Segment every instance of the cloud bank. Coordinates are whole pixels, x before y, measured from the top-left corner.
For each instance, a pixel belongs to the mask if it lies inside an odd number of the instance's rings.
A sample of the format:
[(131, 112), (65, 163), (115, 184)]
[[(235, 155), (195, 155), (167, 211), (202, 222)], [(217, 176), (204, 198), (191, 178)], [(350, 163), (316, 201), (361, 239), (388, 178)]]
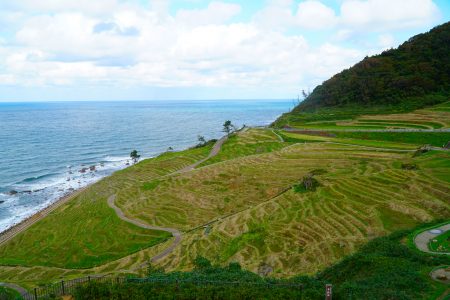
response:
[[(247, 95), (275, 97), (289, 96), (302, 88), (312, 87), (333, 74), (350, 66), (368, 54), (375, 53), (398, 44), (394, 34), (401, 31), (428, 28), (440, 20), (440, 8), (431, 0), (351, 0), (337, 1), (335, 7), (328, 6), (323, 2), (312, 0), (300, 1), (278, 0), (268, 1), (263, 7), (250, 12), (243, 2), (200, 1), (197, 7), (179, 7), (173, 11), (173, 2), (160, 0), (147, 2), (110, 0), (40, 0), (1, 1), (0, 11), (0, 87), (33, 88), (73, 87), (132, 88), (155, 88), (224, 89), (245, 90)], [(210, 97), (221, 98), (213, 93)]]

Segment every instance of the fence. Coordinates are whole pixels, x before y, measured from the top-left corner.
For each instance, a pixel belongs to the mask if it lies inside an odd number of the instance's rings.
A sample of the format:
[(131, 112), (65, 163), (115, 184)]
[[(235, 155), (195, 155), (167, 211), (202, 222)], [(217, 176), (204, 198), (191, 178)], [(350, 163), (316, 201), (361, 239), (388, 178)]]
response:
[(302, 293), (304, 285), (293, 283), (252, 282), (232, 281), (215, 281), (191, 279), (180, 280), (163, 278), (138, 278), (116, 277), (111, 276), (93, 277), (89, 276), (72, 280), (64, 281), (41, 287), (34, 288), (30, 293), (21, 296), (26, 300), (53, 299), (65, 295), (73, 295), (78, 287), (88, 284), (92, 282), (98, 283), (121, 284), (125, 283), (142, 284), (154, 284), (162, 287), (163, 286), (173, 285), (177, 288), (182, 288), (186, 285), (207, 286), (232, 286), (241, 287), (245, 286), (250, 287), (260, 287), (274, 289), (291, 289), (296, 290)]
[(26, 300), (51, 299), (61, 296), (65, 295), (69, 295), (74, 293), (77, 287), (91, 282), (108, 283), (122, 283), (126, 282), (127, 278), (123, 277), (102, 276), (102, 277), (97, 276), (95, 277), (88, 276), (88, 277), (79, 278), (71, 280), (65, 281), (64, 280), (59, 282), (41, 287), (36, 287), (29, 293), (21, 296)]

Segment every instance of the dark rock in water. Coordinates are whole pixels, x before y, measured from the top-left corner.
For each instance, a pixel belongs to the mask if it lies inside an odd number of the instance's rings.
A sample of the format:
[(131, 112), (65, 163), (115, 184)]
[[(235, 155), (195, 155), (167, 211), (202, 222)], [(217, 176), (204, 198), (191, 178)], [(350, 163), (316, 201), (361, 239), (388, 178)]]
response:
[(74, 191), (76, 189), (72, 188), (67, 189), (70, 191)]
[(79, 170), (80, 173), (84, 173), (89, 169), (87, 168), (81, 168), (83, 169)]
[(26, 190), (21, 193), (26, 193), (30, 194), (33, 192), (30, 190)]
[(103, 167), (104, 167), (104, 163), (101, 163), (100, 166)]
[(15, 195), (19, 193), (18, 192), (14, 190), (12, 190), (7, 194), (11, 195)]
[(0, 204), (4, 203), (6, 201), (0, 200)]
[(96, 171), (96, 166), (94, 165), (92, 166), (90, 166), (89, 169), (91, 171)]

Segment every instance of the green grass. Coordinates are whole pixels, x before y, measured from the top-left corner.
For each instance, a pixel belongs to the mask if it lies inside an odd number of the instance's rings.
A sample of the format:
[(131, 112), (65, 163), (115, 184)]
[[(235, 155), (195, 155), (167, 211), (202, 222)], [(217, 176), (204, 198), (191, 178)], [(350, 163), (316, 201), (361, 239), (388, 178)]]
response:
[[(63, 277), (71, 278), (88, 274), (114, 272), (133, 273), (135, 268), (167, 247), (170, 241), (149, 247), (164, 237), (121, 221), (105, 203), (110, 194), (117, 194), (116, 203), (128, 217), (153, 225), (177, 228), (184, 231), (182, 242), (171, 254), (156, 264), (168, 271), (192, 269), (195, 257), (204, 255), (214, 263), (223, 264), (238, 261), (245, 269), (257, 272), (262, 264), (272, 268), (271, 276), (286, 277), (298, 274), (315, 274), (355, 252), (370, 240), (400, 229), (409, 229), (420, 223), (439, 218), (450, 219), (450, 206), (448, 202), (450, 170), (450, 152), (432, 151), (413, 158), (412, 153), (419, 145), (399, 142), (395, 140), (380, 140), (304, 135), (281, 131), (284, 143), (271, 130), (253, 129), (231, 136), (217, 156), (207, 161), (197, 169), (183, 173), (172, 173), (207, 156), (211, 146), (174, 153), (167, 153), (118, 172), (94, 185), (75, 199), (63, 206), (0, 249), (0, 279), (23, 283), (27, 286), (34, 282), (47, 282)], [(291, 188), (312, 171), (320, 184), (314, 192), (297, 193)], [(417, 170), (404, 170), (400, 166), (405, 163), (417, 165)], [(101, 265), (90, 269), (60, 269), (52, 267), (85, 268)]]
[(0, 299), (9, 300), (18, 300), (23, 299), (22, 297), (17, 291), (6, 287), (0, 286)]
[(220, 256), (221, 256), (222, 261), (227, 261), (241, 249), (246, 246), (252, 246), (258, 248), (262, 248), (264, 245), (265, 239), (267, 236), (266, 228), (261, 223), (260, 225), (250, 224), (250, 229), (246, 232), (235, 238), (233, 238), (221, 252)]
[(144, 229), (120, 220), (115, 213), (107, 204), (107, 198), (114, 194), (126, 194), (129, 189), (140, 189), (145, 184), (192, 163), (207, 156), (212, 147), (207, 147), (163, 154), (153, 159), (148, 159), (126, 169), (116, 172), (111, 176), (103, 179), (82, 192), (76, 197), (54, 211), (48, 216), (18, 235), (6, 244), (0, 247), (0, 264), (5, 265), (38, 266), (69, 268), (91, 268), (121, 258), (125, 256), (160, 243), (170, 237), (169, 233)]
[(427, 144), (432, 145), (437, 147), (441, 147), (450, 141), (450, 132), (333, 132), (337, 137), (342, 138), (346, 138), (366, 140), (389, 141), (399, 143), (422, 145)]
[(160, 180), (156, 179), (155, 180), (148, 182), (144, 183), (143, 185), (143, 189), (146, 190), (152, 190), (156, 188), (161, 182)]
[[(194, 294), (196, 299), (208, 299), (212, 298), (229, 299), (323, 299), (325, 284), (333, 283), (333, 298), (340, 299), (431, 299), (436, 299), (446, 291), (447, 286), (429, 279), (428, 273), (437, 266), (450, 264), (450, 256), (433, 256), (416, 251), (401, 243), (411, 231), (397, 231), (389, 236), (375, 238), (359, 249), (339, 262), (312, 276), (297, 275), (287, 279), (265, 278), (254, 273), (242, 269), (240, 265), (234, 262), (223, 266), (214, 264), (202, 257), (195, 257), (193, 269), (188, 271), (164, 272), (151, 269), (145, 277), (139, 284), (134, 281), (124, 284), (96, 283), (82, 287), (77, 291), (77, 296), (83, 299), (120, 299), (124, 298), (143, 299), (177, 298), (192, 299)], [(278, 288), (270, 285), (275, 283), (302, 285), (302, 289), (295, 287)], [(206, 281), (213, 282), (220, 282), (223, 284), (199, 284)], [(224, 283), (238, 281), (242, 284), (226, 284)], [(253, 240), (253, 236), (247, 239)]]
[(252, 129), (247, 131), (241, 132), (231, 135), (223, 146), (219, 154), (203, 163), (199, 166), (204, 166), (228, 160), (250, 155), (261, 154), (279, 150), (287, 145), (280, 142), (278, 137), (275, 134), (268, 130), (260, 129)]
[(437, 236), (437, 237), (430, 241), (429, 245), (429, 249), (436, 252), (450, 252), (450, 231), (447, 231), (443, 233)]
[(449, 102), (413, 111), (389, 107), (374, 107), (370, 108), (358, 107), (348, 107), (326, 108), (321, 109), (313, 113), (309, 112), (296, 112), (284, 114), (272, 124), (273, 127), (280, 128), (284, 126), (288, 126), (296, 128), (304, 128), (324, 130), (357, 129), (378, 129), (399, 128), (422, 129), (450, 128)]
[[(290, 142), (304, 143), (305, 142), (330, 142), (346, 144), (357, 145), (369, 147), (386, 148), (404, 150), (411, 150), (416, 148), (422, 144), (410, 144), (393, 141), (375, 140), (351, 138), (345, 138), (341, 137), (337, 138), (332, 136), (320, 136), (316, 135), (302, 134), (290, 132), (279, 132), (280, 135), (286, 140)], [(348, 136), (351, 137), (351, 135)]]
[(143, 229), (120, 220), (115, 213), (107, 204), (104, 198), (95, 199), (95, 187), (91, 187), (87, 191), (31, 227), (0, 248), (0, 264), (7, 265), (32, 265), (53, 266), (71, 268), (87, 268), (102, 264), (156, 244), (170, 237), (167, 233)]

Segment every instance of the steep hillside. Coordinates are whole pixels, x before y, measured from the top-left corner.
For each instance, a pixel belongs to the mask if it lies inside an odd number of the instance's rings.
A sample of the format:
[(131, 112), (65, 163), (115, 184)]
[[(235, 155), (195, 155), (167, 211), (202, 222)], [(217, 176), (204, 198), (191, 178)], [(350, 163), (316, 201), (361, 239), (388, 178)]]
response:
[(443, 102), (449, 99), (450, 91), (450, 21), (433, 29), (427, 33), (416, 35), (396, 49), (392, 49), (375, 56), (367, 57), (352, 67), (337, 74), (314, 89), (311, 95), (293, 110), (293, 112), (312, 111), (323, 108), (336, 107), (382, 107), (405, 111)]

